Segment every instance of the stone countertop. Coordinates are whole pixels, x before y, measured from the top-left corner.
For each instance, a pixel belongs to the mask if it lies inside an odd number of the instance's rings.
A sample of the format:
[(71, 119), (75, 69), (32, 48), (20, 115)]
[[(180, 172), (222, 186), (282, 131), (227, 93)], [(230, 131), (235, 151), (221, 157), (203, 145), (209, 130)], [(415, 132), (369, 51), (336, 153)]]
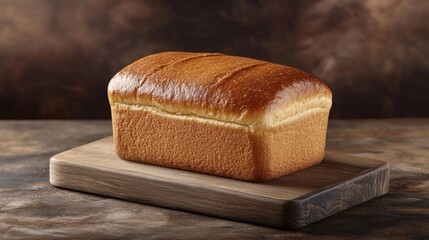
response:
[(84, 239), (251, 239), (313, 239), (381, 238), (396, 239), (429, 239), (429, 119), (385, 119), (383, 120), (330, 120), (327, 148), (351, 155), (370, 157), (388, 162), (391, 167), (391, 191), (386, 195), (337, 214), (299, 230), (287, 231), (172, 210), (77, 192), (57, 188), (49, 185), (49, 158), (56, 153), (111, 135), (111, 121), (0, 121), (0, 239), (56, 239), (61, 238)]

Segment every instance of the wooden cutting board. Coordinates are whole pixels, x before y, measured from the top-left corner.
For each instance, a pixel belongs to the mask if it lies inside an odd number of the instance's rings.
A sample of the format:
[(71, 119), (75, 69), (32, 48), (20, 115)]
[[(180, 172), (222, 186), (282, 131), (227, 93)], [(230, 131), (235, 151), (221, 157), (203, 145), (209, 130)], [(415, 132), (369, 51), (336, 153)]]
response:
[(50, 183), (55, 186), (113, 197), (148, 204), (246, 222), (281, 228), (299, 228), (371, 199), (387, 193), (389, 188), (389, 169), (387, 163), (380, 161), (342, 155), (328, 152), (321, 164), (305, 170), (271, 181), (263, 183), (252, 183), (185, 171), (126, 161), (116, 157), (111, 136), (61, 153), (54, 156), (50, 159)]

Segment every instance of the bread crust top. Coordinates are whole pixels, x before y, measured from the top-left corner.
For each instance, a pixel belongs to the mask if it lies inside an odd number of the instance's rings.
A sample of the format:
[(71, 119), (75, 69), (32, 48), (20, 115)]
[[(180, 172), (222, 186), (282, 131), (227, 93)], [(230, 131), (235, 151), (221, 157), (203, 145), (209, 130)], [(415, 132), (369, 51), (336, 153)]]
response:
[(111, 80), (108, 87), (109, 100), (112, 107), (116, 104), (120, 104), (155, 107), (163, 111), (174, 114), (187, 115), (243, 125), (265, 127), (274, 125), (284, 120), (313, 109), (325, 110), (329, 111), (332, 103), (332, 93), (325, 83), (310, 74), (295, 68), (248, 58), (214, 53), (165, 52), (144, 57), (127, 66), (115, 75)]

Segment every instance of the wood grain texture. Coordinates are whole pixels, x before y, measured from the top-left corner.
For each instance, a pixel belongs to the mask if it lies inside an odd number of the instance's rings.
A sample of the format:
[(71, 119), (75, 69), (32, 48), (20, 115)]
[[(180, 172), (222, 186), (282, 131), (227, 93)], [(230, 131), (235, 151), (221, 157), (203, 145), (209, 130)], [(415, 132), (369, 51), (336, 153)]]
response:
[(123, 160), (116, 156), (111, 136), (103, 139), (63, 152), (52, 157), (50, 161), (50, 182), (55, 186), (124, 199), (137, 202), (224, 218), (280, 228), (299, 228), (376, 197), (383, 195), (389, 191), (389, 171), (388, 166), (385, 162), (356, 157), (351, 157), (335, 153), (327, 153), (322, 163), (306, 170), (264, 183), (253, 183), (179, 170), (132, 162)]

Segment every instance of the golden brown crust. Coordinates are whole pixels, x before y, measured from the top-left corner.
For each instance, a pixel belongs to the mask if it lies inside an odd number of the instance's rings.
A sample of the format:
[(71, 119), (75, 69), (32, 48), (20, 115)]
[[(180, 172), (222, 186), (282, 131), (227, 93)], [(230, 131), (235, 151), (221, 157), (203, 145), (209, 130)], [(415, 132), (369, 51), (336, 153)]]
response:
[(328, 115), (330, 111), (322, 110), (314, 111), (291, 122), (260, 133), (251, 132), (249, 127), (194, 117), (182, 116), (166, 113), (155, 108), (139, 107), (134, 108), (124, 104), (113, 104), (112, 113), (114, 138), (117, 154), (122, 158), (129, 160), (227, 177), (249, 181), (267, 181), (314, 165), (323, 160)]
[(318, 163), (323, 159), (328, 116), (332, 101), (330, 91), (324, 83), (308, 73), (289, 67), (246, 58), (204, 53), (167, 52), (153, 55), (143, 58), (126, 67), (111, 80), (108, 91), (112, 112), (114, 138), (117, 154), (122, 158), (129, 160), (222, 176), (249, 181), (259, 181), (270, 180), (308, 167)]
[(331, 105), (331, 92), (325, 84), (314, 76), (294, 68), (257, 60), (214, 53), (199, 53), (165, 52), (145, 57), (129, 65), (114, 76), (109, 85), (108, 91), (111, 104), (120, 103), (133, 105), (154, 106), (171, 113), (189, 115), (246, 125), (251, 125), (256, 123), (267, 124), (263, 122), (272, 115), (279, 116), (277, 120), (281, 120), (292, 116), (298, 112), (310, 110), (299, 108), (282, 115), (283, 109), (297, 103), (304, 103), (310, 99), (322, 100), (309, 108), (319, 107), (329, 109)]

